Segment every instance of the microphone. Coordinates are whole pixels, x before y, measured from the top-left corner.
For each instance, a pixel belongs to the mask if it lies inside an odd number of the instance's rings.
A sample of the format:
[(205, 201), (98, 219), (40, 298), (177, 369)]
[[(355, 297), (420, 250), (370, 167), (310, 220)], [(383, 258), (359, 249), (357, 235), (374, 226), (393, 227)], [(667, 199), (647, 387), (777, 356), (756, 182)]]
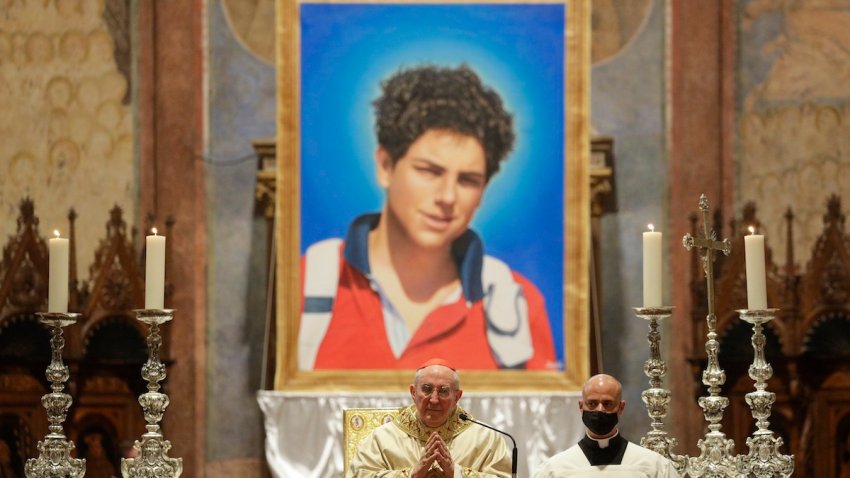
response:
[(513, 437), (509, 433), (505, 432), (487, 424), (477, 421), (473, 419), (464, 413), (460, 413), (459, 418), (464, 421), (468, 421), (479, 425), (497, 432), (506, 436), (511, 439), (513, 444), (512, 457), (512, 478), (516, 478), (517, 474), (518, 454), (516, 443)]

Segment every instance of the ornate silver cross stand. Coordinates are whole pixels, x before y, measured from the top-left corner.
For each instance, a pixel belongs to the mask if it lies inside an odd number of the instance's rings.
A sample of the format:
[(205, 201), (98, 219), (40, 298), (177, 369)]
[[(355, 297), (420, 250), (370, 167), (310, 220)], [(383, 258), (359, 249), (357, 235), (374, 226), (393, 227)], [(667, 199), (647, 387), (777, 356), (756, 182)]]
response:
[(72, 441), (67, 440), (63, 432), (63, 424), (72, 403), (72, 397), (63, 391), (65, 382), (69, 379), (69, 371), (62, 359), (62, 351), (64, 344), (62, 328), (75, 323), (80, 314), (47, 312), (38, 314), (42, 323), (50, 326), (52, 336), (50, 341), (52, 353), (51, 361), (46, 370), (46, 377), (51, 383), (52, 392), (45, 394), (42, 398), (42, 403), (47, 411), (50, 431), (43, 441), (39, 441), (37, 445), (39, 452), (38, 458), (28, 459), (25, 465), (25, 474), (27, 478), (74, 478), (83, 477), (85, 473), (85, 460), (70, 457), (70, 453), (75, 447)]
[(650, 346), (650, 356), (644, 365), (644, 372), (650, 379), (650, 388), (642, 392), (642, 398), (647, 408), (648, 414), (651, 420), (651, 430), (646, 436), (641, 438), (641, 446), (648, 448), (670, 459), (679, 473), (684, 474), (687, 464), (687, 457), (683, 455), (676, 455), (671, 451), (677, 444), (677, 439), (668, 436), (665, 430), (663, 420), (666, 416), (671, 398), (670, 390), (662, 388), (662, 378), (666, 373), (667, 367), (660, 353), (660, 342), (659, 321), (672, 315), (673, 307), (666, 306), (664, 307), (642, 308), (635, 308), (636, 315), (648, 321), (649, 325), (648, 339)]
[(708, 227), (708, 200), (703, 193), (698, 201), (703, 220), (701, 237), (694, 238), (689, 234), (684, 235), (683, 242), (686, 249), (699, 248), (707, 283), (707, 297), (708, 313), (706, 319), (708, 327), (706, 349), (708, 362), (703, 374), (702, 383), (707, 386), (709, 395), (700, 397), (698, 402), (708, 423), (708, 430), (703, 439), (699, 439), (698, 446), (701, 452), (699, 457), (689, 457), (687, 471), (690, 477), (712, 477), (735, 476), (736, 462), (732, 455), (734, 444), (733, 440), (727, 439), (724, 433), (720, 431), (723, 413), (729, 402), (727, 398), (720, 395), (721, 387), (726, 381), (725, 373), (719, 366), (718, 357), (719, 343), (717, 339), (716, 324), (717, 320), (714, 311), (713, 264), (715, 251), (719, 251), (728, 256), (731, 251), (731, 245), (728, 239), (718, 241), (714, 230)]
[(170, 399), (166, 394), (159, 392), (160, 387), (159, 383), (166, 377), (165, 365), (159, 360), (159, 351), (162, 341), (159, 331), (160, 325), (171, 320), (173, 316), (173, 310), (145, 309), (136, 311), (138, 320), (148, 324), (150, 331), (147, 341), (150, 356), (142, 368), (142, 375), (148, 382), (148, 391), (138, 398), (143, 409), (147, 432), (142, 437), (141, 441), (136, 440), (133, 447), (141, 453), (135, 458), (121, 458), (121, 473), (124, 478), (178, 478), (182, 472), (182, 458), (168, 458), (167, 453), (172, 444), (163, 437), (159, 424)]

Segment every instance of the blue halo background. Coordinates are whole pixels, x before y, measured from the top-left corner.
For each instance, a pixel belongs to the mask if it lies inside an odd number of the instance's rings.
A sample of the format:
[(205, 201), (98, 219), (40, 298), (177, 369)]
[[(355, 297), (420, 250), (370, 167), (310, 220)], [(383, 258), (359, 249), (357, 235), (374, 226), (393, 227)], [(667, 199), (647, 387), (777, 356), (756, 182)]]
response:
[(374, 119), (371, 103), (380, 93), (380, 82), (400, 69), (425, 64), (447, 66), (470, 65), (488, 85), (500, 93), (507, 109), (513, 113), (517, 135), (514, 149), (488, 186), (472, 227), (483, 237), (487, 253), (503, 260), (538, 286), (545, 298), (558, 358), (563, 369), (564, 187), (564, 64), (565, 6), (558, 4), (302, 4), (300, 8), (301, 42), (301, 253), (312, 243), (330, 237), (343, 237), (351, 220), (362, 213), (381, 210), (385, 194), (376, 182), (373, 155), (377, 146), (373, 129)]

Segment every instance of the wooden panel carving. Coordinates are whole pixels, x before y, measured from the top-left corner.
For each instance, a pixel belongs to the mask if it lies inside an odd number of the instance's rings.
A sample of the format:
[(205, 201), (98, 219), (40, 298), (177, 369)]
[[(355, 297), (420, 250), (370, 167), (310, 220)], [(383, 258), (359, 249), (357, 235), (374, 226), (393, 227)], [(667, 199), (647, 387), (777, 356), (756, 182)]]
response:
[[(69, 289), (69, 311), (82, 313), (77, 323), (64, 329), (65, 342), (64, 359), (70, 370), (70, 379), (66, 388), (74, 401), (65, 424), (65, 434), (76, 443), (78, 456), (88, 458), (86, 476), (116, 476), (122, 451), (145, 432), (143, 414), (137, 400), (147, 384), (141, 377), (141, 367), (147, 356), (145, 339), (148, 330), (135, 318), (133, 310), (143, 308), (144, 290), (141, 237), (135, 240), (136, 230), (128, 233), (121, 209), (116, 206), (111, 210), (104, 238), (99, 241), (87, 280), (78, 281), (74, 225), (76, 214), (72, 209), (68, 216), (72, 256)], [(20, 205), (17, 233), (5, 244), (0, 262), (0, 449), (0, 457), (8, 448), (11, 460), (0, 460), (0, 476), (23, 476), (23, 463), (38, 454), (34, 444), (47, 433), (47, 418), (40, 399), (48, 389), (44, 370), (50, 358), (49, 332), (38, 320), (37, 312), (45, 311), (47, 303), (48, 259), (46, 240), (38, 231), (39, 222), (32, 200), (24, 199)], [(166, 285), (166, 305), (174, 289)], [(167, 347), (160, 354), (167, 359)]]

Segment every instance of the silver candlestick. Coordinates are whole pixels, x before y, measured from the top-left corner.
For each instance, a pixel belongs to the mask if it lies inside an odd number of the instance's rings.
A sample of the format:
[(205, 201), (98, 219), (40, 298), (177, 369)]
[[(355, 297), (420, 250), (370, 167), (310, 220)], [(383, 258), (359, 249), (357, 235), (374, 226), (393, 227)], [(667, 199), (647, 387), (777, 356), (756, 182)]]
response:
[(684, 474), (687, 464), (687, 456), (674, 454), (672, 450), (677, 444), (677, 440), (669, 436), (664, 427), (663, 419), (667, 416), (671, 395), (670, 391), (662, 387), (662, 377), (666, 374), (667, 366), (660, 353), (660, 342), (661, 334), (658, 329), (660, 320), (671, 316), (673, 307), (669, 306), (663, 307), (635, 308), (636, 315), (648, 321), (649, 326), (648, 339), (650, 347), (650, 355), (644, 366), (644, 372), (650, 379), (650, 388), (642, 392), (642, 398), (647, 408), (648, 414), (651, 420), (651, 430), (640, 441), (641, 446), (655, 451), (671, 460), (679, 473)]
[(26, 478), (72, 478), (83, 477), (85, 473), (85, 459), (71, 458), (70, 453), (75, 447), (72, 441), (67, 440), (63, 432), (63, 424), (72, 403), (72, 397), (63, 391), (65, 382), (69, 379), (69, 368), (63, 363), (62, 356), (64, 341), (62, 328), (75, 323), (80, 314), (47, 312), (49, 313), (38, 313), (41, 322), (50, 327), (52, 336), (50, 342), (52, 353), (51, 361), (46, 370), (46, 376), (53, 390), (42, 397), (42, 403), (47, 412), (49, 424), (49, 431), (44, 440), (38, 442), (39, 457), (27, 460), (25, 467)]
[(748, 371), (750, 376), (755, 382), (755, 391), (746, 394), (745, 398), (752, 411), (757, 429), (746, 441), (749, 451), (748, 455), (738, 455), (738, 465), (741, 476), (763, 478), (790, 477), (794, 470), (794, 455), (782, 455), (779, 450), (783, 443), (782, 438), (775, 436), (769, 428), (769, 419), (775, 398), (775, 393), (766, 391), (767, 381), (773, 374), (772, 368), (765, 358), (765, 337), (763, 333), (763, 325), (773, 319), (777, 309), (764, 309), (762, 310), (738, 310), (741, 319), (753, 325), (752, 343), (754, 350), (754, 360)]
[(159, 331), (160, 325), (172, 320), (174, 310), (152, 309), (136, 310), (137, 319), (149, 325), (149, 334), (147, 341), (149, 356), (142, 368), (142, 377), (148, 381), (147, 391), (139, 397), (139, 402), (143, 409), (147, 432), (142, 435), (141, 441), (136, 440), (133, 446), (140, 454), (134, 458), (121, 458), (121, 470), (123, 478), (178, 478), (182, 472), (182, 458), (168, 458), (167, 453), (172, 444), (163, 437), (159, 424), (170, 399), (166, 394), (159, 392), (160, 386), (159, 382), (165, 379), (166, 375), (165, 365), (159, 360), (159, 351), (162, 341)]
[(687, 474), (692, 477), (715, 477), (736, 476), (736, 463), (733, 455), (734, 441), (726, 438), (725, 434), (720, 431), (723, 413), (729, 402), (727, 398), (720, 395), (721, 388), (726, 379), (725, 372), (720, 368), (718, 359), (719, 343), (717, 339), (716, 324), (717, 320), (714, 311), (714, 288), (713, 265), (715, 252), (722, 252), (728, 256), (731, 251), (731, 245), (728, 239), (717, 241), (716, 232), (708, 226), (708, 200), (703, 193), (698, 201), (703, 221), (701, 234), (698, 238), (687, 233), (683, 238), (683, 244), (688, 251), (695, 247), (701, 250), (701, 258), (707, 286), (707, 300), (708, 312), (706, 319), (708, 332), (706, 344), (707, 364), (702, 376), (702, 381), (710, 395), (700, 397), (698, 403), (703, 410), (705, 419), (709, 422), (707, 431), (703, 439), (698, 440), (698, 446), (701, 452), (700, 456), (688, 458)]

